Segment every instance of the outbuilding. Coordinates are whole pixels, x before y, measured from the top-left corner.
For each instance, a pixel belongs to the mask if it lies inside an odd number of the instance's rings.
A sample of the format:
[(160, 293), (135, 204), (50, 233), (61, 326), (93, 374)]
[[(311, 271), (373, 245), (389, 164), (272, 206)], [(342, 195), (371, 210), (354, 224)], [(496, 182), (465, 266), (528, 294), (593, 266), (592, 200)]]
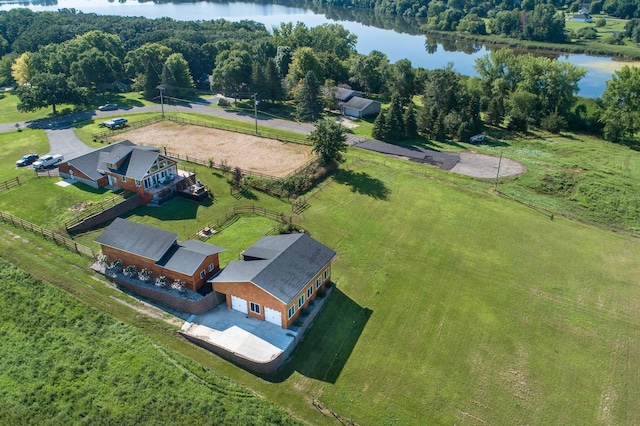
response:
[(211, 279), (213, 290), (226, 296), (227, 307), (244, 313), (251, 317), (270, 322), (284, 328), (290, 328), (300, 314), (315, 298), (318, 292), (322, 291), (331, 278), (331, 268), (336, 252), (304, 233), (265, 236), (243, 252), (241, 260), (231, 262), (216, 276)]

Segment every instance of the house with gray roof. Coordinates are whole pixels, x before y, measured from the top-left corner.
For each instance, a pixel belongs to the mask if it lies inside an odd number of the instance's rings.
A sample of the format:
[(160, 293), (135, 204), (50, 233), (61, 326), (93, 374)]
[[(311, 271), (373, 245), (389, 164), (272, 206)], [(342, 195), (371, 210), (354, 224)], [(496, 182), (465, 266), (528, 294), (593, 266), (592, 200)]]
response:
[(135, 265), (138, 271), (146, 268), (155, 277), (166, 276), (166, 281), (170, 283), (177, 279), (184, 282), (186, 288), (196, 291), (220, 270), (218, 254), (224, 250), (223, 248), (196, 240), (189, 240), (182, 242), (177, 241), (178, 234), (168, 231), (123, 219), (117, 217), (95, 240), (101, 247), (102, 254), (107, 256), (107, 261), (111, 263), (118, 259), (122, 260), (124, 266)]
[(195, 176), (180, 176), (177, 169), (177, 162), (169, 157), (161, 154), (159, 149), (154, 147), (138, 146), (127, 140), (123, 140), (66, 161), (58, 165), (61, 178), (76, 180), (96, 188), (108, 186), (120, 188), (137, 193), (141, 198), (144, 204), (154, 201), (159, 201), (159, 197), (165, 197), (174, 193), (178, 189), (195, 183)]
[(242, 253), (242, 260), (232, 261), (217, 275), (208, 281), (212, 282), (213, 290), (226, 296), (227, 306), (253, 317), (273, 323), (284, 328), (289, 328), (301, 313), (315, 298), (318, 292), (322, 291), (331, 278), (331, 268), (336, 252), (304, 233), (265, 236)]
[(341, 114), (354, 117), (361, 118), (372, 115), (376, 115), (380, 113), (381, 109), (381, 103), (377, 101), (361, 97), (351, 97), (348, 101), (339, 103), (338, 106)]

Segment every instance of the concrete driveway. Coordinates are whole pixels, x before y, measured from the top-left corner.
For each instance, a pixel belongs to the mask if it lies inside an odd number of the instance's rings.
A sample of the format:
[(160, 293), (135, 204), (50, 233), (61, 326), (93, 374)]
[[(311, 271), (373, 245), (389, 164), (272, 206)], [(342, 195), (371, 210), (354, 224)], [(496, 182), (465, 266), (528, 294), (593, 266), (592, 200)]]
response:
[(297, 333), (291, 330), (284, 329), (268, 322), (249, 317), (245, 314), (228, 308), (222, 303), (206, 313), (201, 315), (193, 316), (183, 325), (181, 332), (224, 349), (229, 352), (258, 363), (264, 363), (274, 360), (290, 346), (294, 343)]

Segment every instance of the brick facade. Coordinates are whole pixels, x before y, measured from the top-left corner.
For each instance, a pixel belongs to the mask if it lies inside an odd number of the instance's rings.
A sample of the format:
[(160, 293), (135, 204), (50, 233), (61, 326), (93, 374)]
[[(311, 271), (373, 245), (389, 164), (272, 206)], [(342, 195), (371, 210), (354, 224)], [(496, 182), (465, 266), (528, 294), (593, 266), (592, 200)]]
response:
[[(177, 279), (185, 282), (185, 287), (191, 290), (196, 291), (209, 279), (219, 271), (219, 257), (217, 253), (206, 257), (192, 276), (177, 272), (158, 265), (152, 259), (146, 258), (110, 247), (106, 246), (102, 246), (102, 253), (107, 256), (107, 261), (112, 262), (117, 259), (121, 259), (124, 267), (134, 264), (139, 272), (144, 268), (148, 269), (152, 273), (154, 278), (164, 275), (169, 283)], [(203, 269), (205, 272), (204, 278), (200, 278), (200, 274)], [(209, 264), (214, 264), (213, 270), (209, 271)]]
[[(250, 282), (214, 282), (214, 290), (225, 295), (227, 307), (231, 309), (232, 305), (231, 296), (239, 297), (247, 301), (247, 307), (248, 315), (261, 320), (265, 320), (265, 306), (278, 311), (281, 315), (282, 328), (289, 328), (296, 320), (300, 314), (301, 310), (307, 308), (308, 304), (316, 298), (318, 291), (324, 289), (326, 284), (331, 280), (331, 263), (329, 263), (309, 282), (305, 285), (292, 301), (286, 304), (273, 296), (258, 286)], [(260, 305), (260, 314), (250, 311), (250, 302), (252, 302)], [(295, 312), (291, 318), (288, 318), (288, 312), (291, 306), (295, 306)], [(298, 299), (304, 294), (304, 303), (300, 308), (298, 305)], [(314, 290), (310, 297), (307, 296), (307, 292), (310, 286)], [(319, 277), (320, 279), (320, 287), (315, 286)], [(326, 278), (325, 277), (325, 271), (328, 271)]]

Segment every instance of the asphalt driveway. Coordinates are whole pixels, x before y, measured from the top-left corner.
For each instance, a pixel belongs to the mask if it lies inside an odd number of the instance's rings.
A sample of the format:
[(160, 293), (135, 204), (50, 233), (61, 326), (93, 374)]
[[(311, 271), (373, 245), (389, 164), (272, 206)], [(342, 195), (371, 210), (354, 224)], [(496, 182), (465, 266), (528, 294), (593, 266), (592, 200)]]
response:
[(66, 128), (62, 129), (47, 129), (45, 131), (49, 140), (50, 149), (49, 154), (59, 154), (63, 156), (65, 160), (68, 160), (87, 153), (93, 151), (93, 149), (82, 142), (76, 135), (73, 128)]

